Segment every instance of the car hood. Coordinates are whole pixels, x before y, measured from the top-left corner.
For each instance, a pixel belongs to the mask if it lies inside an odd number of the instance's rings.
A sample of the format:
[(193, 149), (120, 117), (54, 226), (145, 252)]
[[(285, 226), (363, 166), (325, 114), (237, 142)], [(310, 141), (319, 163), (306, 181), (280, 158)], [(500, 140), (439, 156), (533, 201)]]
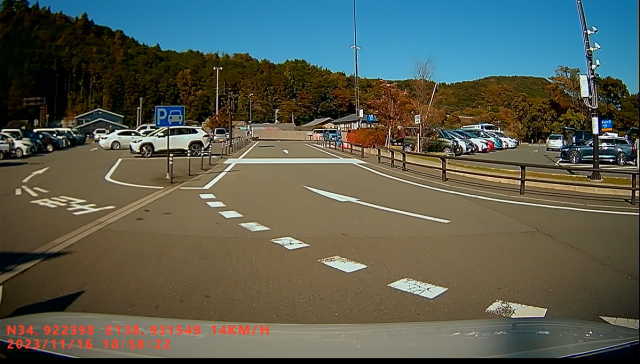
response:
[[(267, 324), (220, 322), (99, 314), (58, 312), (12, 317), (0, 320), (0, 340), (7, 342), (21, 337), (9, 335), (4, 328), (14, 325), (32, 326), (40, 334), (39, 341), (65, 339), (61, 336), (44, 336), (41, 329), (46, 325), (95, 326), (95, 336), (66, 337), (67, 341), (92, 338), (93, 348), (58, 350), (60, 354), (76, 357), (266, 357), (274, 356), (287, 357), (556, 357), (575, 356), (638, 344), (638, 331), (605, 323), (573, 320), (543, 319), (506, 319), (413, 323), (355, 324)], [(145, 345), (144, 349), (133, 350), (127, 349), (114, 350), (103, 347), (103, 340), (115, 340), (126, 342), (130, 339), (151, 341), (170, 339), (170, 350), (159, 350)], [(150, 326), (200, 326), (202, 330), (200, 335), (150, 336)], [(225, 325), (233, 325), (269, 328), (252, 334), (212, 334), (212, 325), (219, 329)], [(110, 325), (123, 327), (137, 325), (145, 332), (146, 336), (122, 336), (106, 335), (104, 328)]]

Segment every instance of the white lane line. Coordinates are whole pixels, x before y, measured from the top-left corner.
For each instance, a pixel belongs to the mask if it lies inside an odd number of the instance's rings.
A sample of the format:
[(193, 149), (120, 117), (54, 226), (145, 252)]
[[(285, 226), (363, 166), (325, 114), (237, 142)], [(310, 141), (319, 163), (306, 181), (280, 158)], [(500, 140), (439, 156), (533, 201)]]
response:
[(22, 183), (26, 183), (33, 177), (37, 175), (42, 174), (48, 170), (49, 168), (50, 167), (45, 167), (45, 168), (32, 172), (31, 174), (22, 180)]
[[(224, 171), (219, 174), (211, 181), (203, 187), (201, 188), (204, 189), (209, 189), (213, 186), (225, 176), (235, 165), (236, 164), (230, 164)], [(243, 159), (245, 155), (251, 151), (259, 142), (257, 142), (253, 145), (236, 160)]]
[(16, 196), (20, 196), (22, 193), (22, 189), (20, 188), (16, 188), (15, 190), (15, 194)]
[(419, 281), (409, 278), (404, 278), (397, 281), (391, 283), (386, 286), (388, 286), (402, 291), (420, 296), (426, 298), (430, 299), (434, 299), (448, 290), (448, 288), (442, 287), (428, 283)]
[(288, 154), (289, 154), (289, 151), (285, 149), (284, 151), (283, 149), (283, 153)]
[(332, 257), (324, 258), (317, 261), (328, 266), (339, 270), (345, 272), (349, 273), (357, 271), (363, 269), (367, 268), (367, 266), (363, 264), (338, 256), (334, 256)]
[(281, 246), (289, 250), (293, 250), (302, 248), (307, 247), (311, 246), (310, 245), (298, 240), (291, 237), (283, 237), (281, 238), (273, 239), (271, 240), (272, 242)]
[(28, 186), (23, 185), (22, 188), (23, 190), (33, 197), (37, 197), (38, 195), (38, 194), (34, 192), (34, 191), (27, 187)]
[(233, 218), (239, 218), (244, 216), (235, 211), (221, 211), (223, 212), (219, 212), (219, 214), (228, 219)]
[(42, 193), (48, 193), (49, 191), (39, 187), (35, 187), (32, 189)]
[(207, 204), (208, 206), (213, 208), (226, 207), (226, 205), (222, 202), (218, 201), (214, 201), (212, 202), (207, 202)]
[(307, 189), (311, 191), (319, 194), (328, 198), (341, 202), (350, 202), (369, 207), (381, 210), (395, 213), (417, 218), (427, 220), (433, 221), (441, 223), (448, 223), (452, 222), (449, 220), (433, 217), (414, 213), (395, 209), (377, 205), (370, 203), (365, 202), (353, 197), (338, 194), (309, 187), (307, 186), (303, 186)]
[(225, 161), (225, 164), (298, 164), (367, 164), (363, 161), (358, 159), (344, 159), (322, 158), (257, 158), (253, 159), (229, 159)]
[(240, 223), (239, 225), (244, 228), (253, 232), (266, 231), (271, 229), (267, 227), (255, 222), (251, 222), (249, 223)]
[(122, 157), (116, 161), (116, 162), (108, 172), (105, 176), (105, 180), (112, 183), (131, 187), (147, 188), (154, 189), (161, 189), (164, 187), (157, 186), (153, 186), (141, 185), (133, 184), (117, 181), (111, 178), (112, 175), (118, 167), (122, 161)]
[(211, 194), (201, 194), (199, 195), (201, 199), (214, 199), (216, 198), (215, 195)]
[(621, 318), (602, 316), (600, 316), (601, 319), (613, 325), (625, 327), (637, 330), (639, 329), (639, 320), (637, 319)]
[(547, 310), (548, 309), (516, 303), (509, 302), (498, 300), (491, 304), (485, 311), (488, 313), (503, 317), (516, 318), (540, 318), (545, 317)]

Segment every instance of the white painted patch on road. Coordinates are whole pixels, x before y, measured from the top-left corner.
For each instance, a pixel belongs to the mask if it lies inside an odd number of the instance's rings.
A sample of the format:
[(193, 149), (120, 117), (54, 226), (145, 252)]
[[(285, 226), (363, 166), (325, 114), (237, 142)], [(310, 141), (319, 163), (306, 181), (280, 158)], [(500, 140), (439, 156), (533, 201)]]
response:
[(602, 316), (600, 316), (601, 319), (613, 325), (630, 328), (633, 329), (638, 330), (639, 328), (639, 319), (621, 318)]
[(545, 317), (547, 310), (546, 308), (543, 308), (516, 303), (509, 302), (498, 300), (489, 306), (485, 311), (492, 314), (503, 317), (516, 318), (541, 318)]
[(33, 190), (43, 193), (48, 193), (49, 191), (45, 189), (38, 187), (34, 187)]
[(266, 231), (271, 229), (267, 227), (255, 222), (251, 222), (249, 223), (240, 223), (239, 225), (244, 228), (253, 232)]
[(358, 159), (345, 159), (323, 158), (257, 158), (253, 159), (229, 159), (225, 161), (225, 164), (233, 164), (231, 165), (240, 164), (363, 164), (367, 163)]
[(244, 216), (235, 211), (221, 211), (223, 212), (219, 212), (219, 214), (228, 219), (233, 218), (239, 218)]
[(22, 187), (23, 190), (33, 197), (37, 197), (39, 195), (36, 193), (28, 187), (24, 185)]
[(164, 187), (156, 186), (152, 186), (133, 184), (122, 182), (115, 180), (111, 177), (122, 161), (122, 158), (119, 158), (105, 176), (105, 180), (112, 183), (121, 185), (125, 186), (142, 188), (157, 189), (161, 189)]
[(426, 298), (430, 299), (434, 299), (448, 290), (448, 288), (442, 287), (428, 283), (419, 281), (409, 278), (403, 278), (403, 279), (396, 281), (392, 283), (388, 284), (388, 286), (402, 291), (420, 296)]
[(16, 196), (20, 196), (22, 193), (22, 189), (20, 188), (16, 188), (15, 190), (15, 194)]
[(201, 199), (214, 199), (216, 198), (215, 195), (211, 194), (201, 194), (199, 195)]
[(288, 154), (289, 154), (289, 151), (285, 149), (284, 151), (283, 149), (283, 153)]
[(214, 201), (212, 202), (207, 202), (207, 204), (208, 206), (213, 208), (226, 207), (226, 205), (222, 202), (218, 201)]
[(332, 257), (324, 258), (317, 261), (328, 266), (339, 270), (345, 272), (349, 273), (357, 271), (363, 269), (367, 268), (367, 266), (363, 264), (338, 256), (334, 256)]
[(307, 186), (303, 186), (311, 191), (340, 202), (350, 202), (373, 208), (389, 212), (391, 212), (421, 219), (433, 221), (441, 223), (450, 223), (450, 220), (443, 219), (409, 212), (386, 207), (373, 204), (365, 202), (353, 197), (338, 194), (309, 187)]
[(298, 240), (291, 237), (281, 237), (283, 238), (272, 239), (271, 241), (276, 244), (280, 245), (285, 248), (291, 250), (299, 249), (302, 248), (310, 246), (310, 245)]
[(30, 175), (22, 180), (22, 183), (26, 183), (33, 177), (37, 175), (45, 173), (49, 168), (50, 167), (45, 167), (45, 168), (32, 172)]

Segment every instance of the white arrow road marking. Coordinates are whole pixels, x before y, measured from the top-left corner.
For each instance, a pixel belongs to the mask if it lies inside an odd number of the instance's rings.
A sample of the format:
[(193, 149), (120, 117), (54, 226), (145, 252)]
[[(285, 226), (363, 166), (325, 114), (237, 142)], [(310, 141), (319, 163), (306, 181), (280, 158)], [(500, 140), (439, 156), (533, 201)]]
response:
[(417, 218), (427, 220), (443, 223), (450, 223), (450, 220), (443, 219), (429, 216), (422, 215), (405, 211), (390, 208), (369, 203), (361, 201), (356, 198), (333, 193), (313, 188), (307, 186), (303, 186), (311, 191), (340, 202), (350, 202), (365, 206), (370, 207), (377, 209), (400, 214)]
[(286, 150), (283, 150), (283, 153), (288, 154), (289, 154), (288, 150), (284, 149)]
[(28, 186), (23, 185), (22, 188), (23, 190), (33, 197), (37, 197), (38, 195), (38, 194), (34, 192), (34, 191), (27, 187)]
[(332, 257), (325, 258), (318, 260), (318, 261), (330, 267), (349, 273), (363, 269), (367, 268), (367, 266), (363, 264), (338, 256), (334, 256)]
[(639, 329), (639, 320), (635, 319), (623, 318), (608, 317), (604, 316), (600, 316), (601, 319), (613, 325), (625, 327), (630, 328), (637, 330)]
[(33, 177), (37, 175), (42, 174), (48, 170), (50, 168), (48, 167), (41, 169), (33, 172), (27, 177), (22, 180), (22, 183), (26, 183)]
[(545, 317), (547, 310), (546, 308), (543, 308), (516, 303), (502, 301), (498, 300), (489, 306), (485, 311), (499, 316), (513, 318), (536, 318)]
[(42, 193), (48, 193), (49, 191), (39, 187), (35, 187), (32, 189)]
[(22, 189), (20, 188), (16, 188), (15, 190), (15, 194), (16, 196), (20, 196), (22, 193)]
[(419, 281), (409, 278), (403, 278), (403, 279), (393, 282), (387, 285), (387, 286), (406, 292), (430, 299), (433, 299), (442, 294), (448, 290), (448, 288), (438, 286), (428, 283)]

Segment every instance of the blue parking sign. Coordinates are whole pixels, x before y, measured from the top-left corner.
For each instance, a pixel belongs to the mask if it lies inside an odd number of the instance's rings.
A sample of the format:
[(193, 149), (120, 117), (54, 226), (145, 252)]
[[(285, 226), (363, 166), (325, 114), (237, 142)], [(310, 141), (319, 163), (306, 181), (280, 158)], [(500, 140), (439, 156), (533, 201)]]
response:
[(186, 114), (184, 106), (155, 106), (155, 122), (156, 126), (160, 127), (177, 126), (184, 125)]

